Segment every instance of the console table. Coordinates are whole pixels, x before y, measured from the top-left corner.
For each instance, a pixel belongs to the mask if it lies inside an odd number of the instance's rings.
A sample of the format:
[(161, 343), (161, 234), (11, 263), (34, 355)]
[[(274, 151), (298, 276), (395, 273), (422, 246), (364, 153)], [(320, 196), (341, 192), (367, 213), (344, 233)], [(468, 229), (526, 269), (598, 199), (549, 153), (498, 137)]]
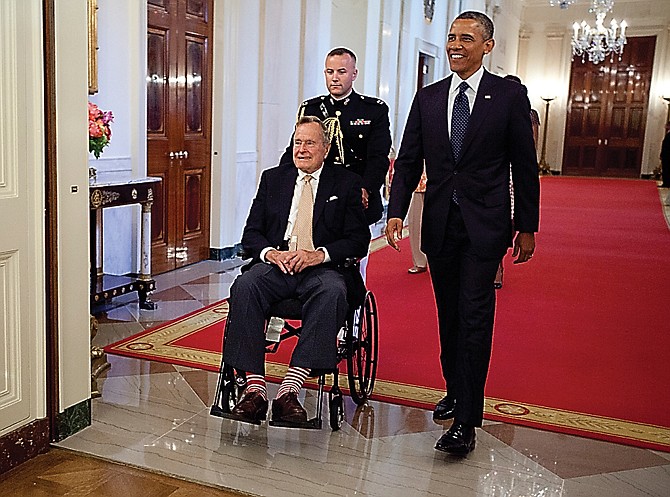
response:
[[(90, 222), (91, 282), (91, 305), (98, 305), (115, 297), (134, 291), (138, 293), (141, 309), (152, 310), (157, 306), (148, 298), (148, 294), (155, 289), (155, 281), (151, 275), (151, 208), (154, 198), (154, 193), (162, 178), (145, 177), (124, 180), (98, 182), (95, 178), (89, 185)], [(140, 267), (139, 274), (113, 275), (105, 274), (103, 268), (103, 234), (102, 211), (106, 208), (122, 206), (140, 203), (142, 209), (141, 222)]]

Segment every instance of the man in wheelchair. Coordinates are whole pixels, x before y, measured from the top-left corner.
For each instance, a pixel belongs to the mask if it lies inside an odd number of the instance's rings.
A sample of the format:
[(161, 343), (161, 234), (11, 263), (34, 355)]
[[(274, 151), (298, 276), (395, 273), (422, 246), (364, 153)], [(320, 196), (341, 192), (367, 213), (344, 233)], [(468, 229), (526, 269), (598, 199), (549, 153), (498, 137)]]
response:
[(347, 259), (364, 257), (367, 253), (370, 235), (361, 200), (362, 183), (359, 176), (341, 167), (324, 163), (330, 147), (326, 128), (317, 117), (307, 116), (299, 119), (296, 125), (293, 144), (293, 164), (280, 164), (263, 172), (242, 236), (243, 250), (253, 258), (232, 285), (229, 301), (229, 312), (224, 341), (223, 362), (239, 371), (246, 372), (247, 385), (242, 397), (232, 410), (230, 418), (256, 424), (267, 418), (268, 398), (265, 380), (265, 326), (268, 311), (274, 303), (296, 297), (302, 304), (302, 328), (286, 374), (272, 403), (272, 422), (301, 424), (307, 422), (307, 413), (297, 398), (303, 383), (312, 370), (334, 370), (337, 366), (337, 333), (345, 322), (348, 308), (347, 297), (354, 293), (361, 297), (366, 293), (359, 271), (343, 267)]

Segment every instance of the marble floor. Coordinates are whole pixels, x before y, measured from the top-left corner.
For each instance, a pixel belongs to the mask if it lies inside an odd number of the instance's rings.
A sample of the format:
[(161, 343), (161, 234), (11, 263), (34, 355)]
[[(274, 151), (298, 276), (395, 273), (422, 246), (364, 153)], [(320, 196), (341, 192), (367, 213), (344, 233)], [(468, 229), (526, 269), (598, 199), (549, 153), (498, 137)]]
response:
[[(670, 454), (501, 423), (488, 422), (477, 433), (477, 449), (465, 459), (456, 458), (434, 450), (435, 443), (449, 423), (436, 424), (428, 411), (373, 401), (360, 409), (346, 397), (346, 420), (341, 430), (333, 433), (325, 422), (323, 430), (300, 430), (242, 424), (208, 415), (217, 380), (215, 373), (141, 360), (108, 356), (111, 367), (98, 381), (101, 396), (92, 401), (92, 425), (56, 445), (61, 447), (188, 480), (260, 496), (417, 496), (670, 497)], [(115, 302), (114, 306), (97, 314), (100, 329), (95, 339), (102, 346), (226, 297), (231, 283), (239, 272), (240, 260), (206, 261), (158, 276), (153, 300), (159, 304), (156, 311), (140, 311), (137, 300), (127, 295)], [(307, 390), (302, 399), (309, 410), (315, 408), (315, 395)]]

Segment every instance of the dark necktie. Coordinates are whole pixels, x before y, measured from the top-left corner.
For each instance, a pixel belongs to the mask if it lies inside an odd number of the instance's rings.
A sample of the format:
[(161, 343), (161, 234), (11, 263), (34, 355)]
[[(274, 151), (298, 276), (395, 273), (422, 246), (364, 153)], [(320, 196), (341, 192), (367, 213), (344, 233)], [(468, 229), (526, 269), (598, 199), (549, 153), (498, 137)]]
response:
[[(468, 98), (465, 92), (470, 87), (466, 82), (462, 82), (459, 86), (459, 92), (455, 98), (452, 111), (451, 130), (451, 136), (450, 134), (452, 149), (454, 154), (455, 164), (460, 160), (462, 143), (467, 129), (470, 113)], [(452, 199), (458, 206), (458, 199), (455, 188), (452, 194)]]
[(451, 132), (451, 142), (455, 160), (457, 163), (460, 159), (461, 149), (464, 137), (467, 129), (470, 113), (468, 98), (465, 92), (470, 87), (466, 82), (462, 82), (459, 86), (459, 92), (455, 98), (452, 111)]

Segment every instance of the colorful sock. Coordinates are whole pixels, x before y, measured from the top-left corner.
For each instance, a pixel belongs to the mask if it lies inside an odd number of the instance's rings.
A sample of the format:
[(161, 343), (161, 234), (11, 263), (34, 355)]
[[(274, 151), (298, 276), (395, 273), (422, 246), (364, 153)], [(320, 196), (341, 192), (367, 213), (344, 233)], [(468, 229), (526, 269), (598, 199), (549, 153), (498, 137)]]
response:
[(278, 398), (289, 392), (299, 393), (305, 380), (309, 375), (310, 370), (308, 369), (297, 367), (289, 367), (288, 371), (281, 384), (276, 397)]
[(266, 382), (264, 377), (265, 376), (251, 373), (246, 373), (246, 378), (247, 384), (246, 388), (245, 393), (258, 392), (261, 394), (264, 400), (267, 400), (267, 391)]

